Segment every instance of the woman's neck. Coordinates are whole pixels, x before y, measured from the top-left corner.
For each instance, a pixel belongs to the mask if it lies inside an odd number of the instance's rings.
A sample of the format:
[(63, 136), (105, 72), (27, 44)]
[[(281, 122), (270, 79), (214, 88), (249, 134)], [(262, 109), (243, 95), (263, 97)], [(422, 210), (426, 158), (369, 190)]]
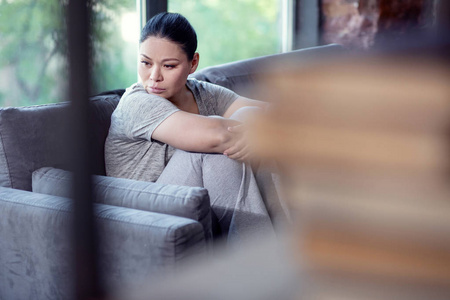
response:
[(190, 89), (186, 86), (185, 87), (176, 98), (169, 100), (179, 109), (190, 113), (199, 114), (199, 110), (194, 96)]

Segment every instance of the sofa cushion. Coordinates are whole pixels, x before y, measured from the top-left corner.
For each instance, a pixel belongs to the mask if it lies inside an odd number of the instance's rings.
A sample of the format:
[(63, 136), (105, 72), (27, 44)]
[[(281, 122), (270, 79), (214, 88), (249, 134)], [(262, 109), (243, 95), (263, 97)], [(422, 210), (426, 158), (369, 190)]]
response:
[[(198, 187), (190, 187), (160, 184), (152, 182), (148, 182), (97, 175), (92, 176), (93, 191), (95, 202), (111, 205), (131, 208), (188, 218), (197, 221), (201, 223), (205, 232), (205, 240), (210, 240), (212, 236), (210, 203), (209, 196), (206, 189)], [(32, 188), (33, 192), (63, 197), (70, 197), (71, 173), (64, 170), (48, 167), (37, 169), (32, 175)]]
[[(46, 166), (61, 168), (68, 168), (69, 164), (67, 152), (68, 128), (66, 120), (68, 119), (69, 107), (68, 103), (59, 103), (24, 107), (0, 108), (0, 186), (31, 191), (31, 175), (34, 170)], [(96, 174), (105, 174), (104, 157), (104, 142), (108, 133), (111, 115), (117, 105), (120, 98), (119, 94), (108, 94), (91, 98), (90, 104), (91, 114), (89, 119), (92, 137), (92, 171)]]

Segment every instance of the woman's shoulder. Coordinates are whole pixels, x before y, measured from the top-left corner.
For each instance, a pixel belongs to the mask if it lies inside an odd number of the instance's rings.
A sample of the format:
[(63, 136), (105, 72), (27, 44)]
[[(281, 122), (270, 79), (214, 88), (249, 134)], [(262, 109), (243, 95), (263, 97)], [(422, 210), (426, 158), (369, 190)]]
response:
[(199, 80), (194, 78), (188, 78), (186, 84), (193, 94), (197, 101), (209, 101), (214, 98), (214, 84), (204, 81)]
[(136, 111), (140, 111), (144, 110), (148, 112), (153, 110), (164, 109), (172, 109), (177, 108), (170, 101), (157, 95), (149, 94), (141, 83), (136, 83), (127, 88), (120, 100), (116, 110), (124, 110), (129, 112)]
[(224, 87), (211, 83), (195, 79), (196, 78), (188, 78), (187, 84), (190, 89), (193, 93), (196, 100), (199, 108), (200, 114), (205, 115), (218, 115), (222, 116), (231, 103), (236, 99), (237, 99), (238, 95), (232, 91)]
[(206, 81), (205, 81), (194, 78), (189, 77), (187, 80), (187, 84), (191, 89), (194, 88), (200, 89), (207, 90), (207, 91), (213, 89), (220, 86), (217, 85)]
[(200, 80), (193, 78), (188, 78), (187, 81), (187, 85), (191, 91), (197, 94), (201, 97), (208, 97), (212, 96), (214, 97), (218, 94), (220, 94), (225, 91), (226, 92), (230, 92), (235, 93), (230, 90), (226, 88), (216, 84)]
[(135, 83), (128, 87), (125, 91), (125, 92), (122, 96), (119, 103), (120, 105), (120, 102), (125, 103), (133, 101), (146, 102), (157, 101), (161, 101), (165, 102), (166, 101), (170, 103), (168, 100), (159, 96), (151, 94), (148, 93), (142, 84), (143, 83)]
[(126, 88), (125, 93), (122, 95), (121, 100), (130, 97), (130, 95), (142, 94), (140, 95), (148, 94), (145, 89), (143, 85), (140, 83), (135, 83), (130, 86), (131, 87)]

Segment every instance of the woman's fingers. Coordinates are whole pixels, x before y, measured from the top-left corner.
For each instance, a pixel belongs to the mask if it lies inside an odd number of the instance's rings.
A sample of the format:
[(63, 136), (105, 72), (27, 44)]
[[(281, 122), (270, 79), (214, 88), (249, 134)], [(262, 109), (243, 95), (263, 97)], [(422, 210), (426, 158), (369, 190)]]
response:
[(232, 159), (240, 161), (244, 161), (248, 159), (250, 155), (249, 146), (247, 142), (246, 135), (245, 136), (246, 131), (246, 127), (245, 124), (239, 124), (239, 125), (228, 127), (228, 131), (234, 134), (236, 134), (237, 139), (235, 144), (224, 152), (224, 156), (225, 155)]
[(245, 160), (249, 155), (249, 147), (246, 145), (244, 145), (244, 146), (236, 151), (231, 152), (231, 151), (226, 154), (229, 158), (241, 161)]
[(226, 150), (225, 149), (224, 154), (230, 157), (230, 156), (234, 156), (235, 154), (239, 152), (243, 149), (247, 147), (247, 145), (244, 141), (240, 140), (238, 140), (235, 144)]

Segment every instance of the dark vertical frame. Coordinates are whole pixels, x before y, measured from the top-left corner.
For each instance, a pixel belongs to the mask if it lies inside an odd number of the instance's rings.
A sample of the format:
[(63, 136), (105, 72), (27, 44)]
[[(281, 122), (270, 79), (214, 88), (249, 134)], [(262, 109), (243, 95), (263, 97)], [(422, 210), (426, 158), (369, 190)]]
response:
[(439, 32), (444, 36), (449, 36), (448, 32), (450, 31), (450, 1), (446, 0), (435, 0), (435, 2), (433, 6), (435, 21), (435, 25)]
[(157, 14), (162, 12), (166, 12), (168, 9), (168, 0), (142, 0), (140, 1), (145, 1), (145, 20), (144, 24), (152, 17)]
[(321, 11), (322, 9), (322, 0), (295, 0), (295, 14), (293, 38), (293, 45), (294, 49), (298, 49), (303, 48), (317, 46), (321, 44), (321, 37), (322, 15)]
[(102, 296), (99, 289), (97, 269), (95, 234), (90, 176), (90, 164), (89, 119), (90, 71), (90, 61), (91, 53), (90, 41), (91, 19), (91, 0), (69, 0), (67, 12), (68, 36), (69, 86), (70, 111), (69, 122), (69, 154), (71, 168), (74, 174), (73, 184), (74, 230), (75, 270), (75, 299), (97, 299)]
[(324, 18), (323, 9), (323, 5), (322, 0), (317, 0), (317, 13), (318, 17), (317, 32), (317, 41), (318, 45), (323, 45), (324, 43), (323, 37), (324, 27), (324, 22), (325, 22)]

